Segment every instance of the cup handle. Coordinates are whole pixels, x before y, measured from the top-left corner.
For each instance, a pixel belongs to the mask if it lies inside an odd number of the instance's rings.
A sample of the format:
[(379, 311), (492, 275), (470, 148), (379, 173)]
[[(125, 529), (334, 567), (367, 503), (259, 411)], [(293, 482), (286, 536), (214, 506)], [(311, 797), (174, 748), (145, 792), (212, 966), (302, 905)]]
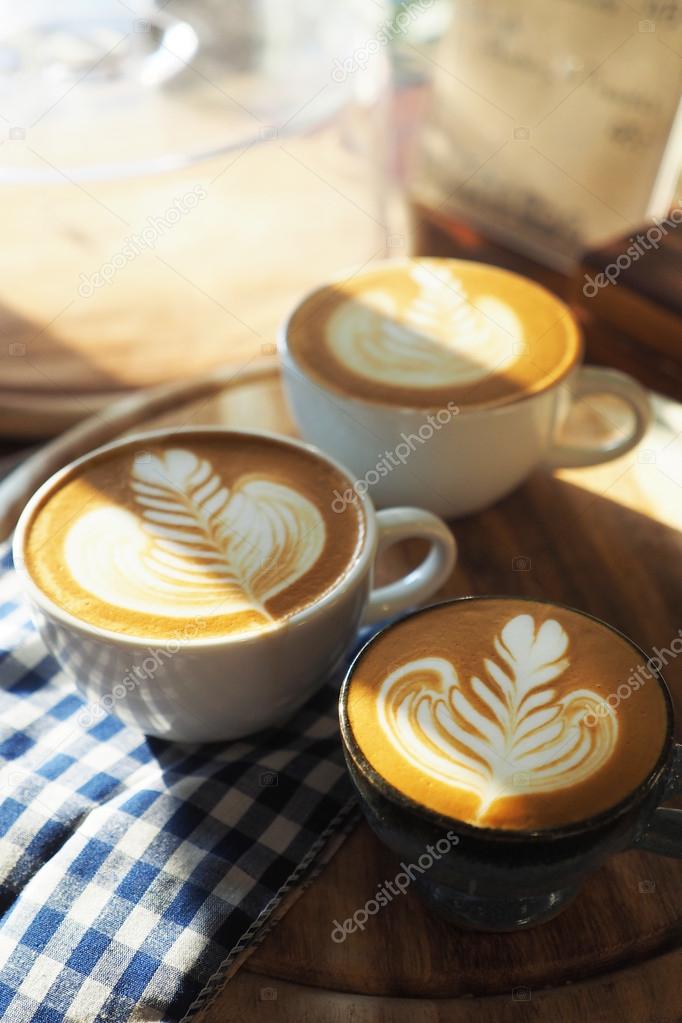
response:
[(629, 434), (621, 440), (591, 445), (569, 445), (557, 441), (547, 454), (545, 461), (551, 468), (583, 467), (605, 463), (629, 451), (638, 444), (646, 432), (651, 418), (649, 397), (645, 388), (627, 374), (608, 368), (589, 366), (582, 366), (572, 384), (571, 401), (593, 394), (609, 394), (617, 396), (629, 406), (633, 414), (632, 428)]
[(393, 616), (418, 604), (432, 596), (448, 578), (455, 564), (457, 551), (455, 539), (445, 522), (426, 510), (408, 507), (384, 509), (376, 513), (379, 534), (376, 555), (401, 540), (409, 538), (423, 538), (430, 541), (431, 547), (424, 561), (407, 575), (389, 584), (371, 590), (363, 618), (363, 625), (368, 625)]
[[(658, 807), (642, 834), (637, 838), (634, 844), (635, 848), (669, 857), (682, 858), (682, 810), (672, 808)], [(674, 752), (671, 773), (663, 796), (664, 800), (682, 792), (682, 745), (676, 744)]]

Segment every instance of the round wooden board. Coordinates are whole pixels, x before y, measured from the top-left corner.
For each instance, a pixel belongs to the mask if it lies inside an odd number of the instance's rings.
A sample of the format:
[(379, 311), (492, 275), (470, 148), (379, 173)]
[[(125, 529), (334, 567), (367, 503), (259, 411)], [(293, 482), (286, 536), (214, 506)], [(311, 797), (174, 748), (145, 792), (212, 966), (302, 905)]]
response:
[[(199, 1018), (200, 1023), (265, 1019), (270, 1023), (355, 1020), (359, 1023), (432, 1023), (443, 1020), (505, 1023), (509, 1020), (678, 1022), (682, 1018), (679, 973), (682, 962), (682, 863), (630, 851), (613, 859), (592, 878), (580, 898), (552, 923), (513, 936), (463, 932), (430, 915), (410, 890), (340, 944), (330, 939), (334, 920), (344, 920), (371, 898), (381, 882), (394, 876), (399, 865), (364, 826), (360, 825)], [(600, 468), (550, 474), (539, 472), (512, 496), (483, 513), (454, 523), (460, 548), (460, 564), (440, 596), (494, 593), (546, 597), (588, 610), (621, 628), (646, 650), (668, 646), (682, 624), (682, 406), (656, 398), (654, 426), (638, 451)], [(149, 425), (216, 423), (294, 432), (275, 372), (235, 383), (230, 390), (149, 421)], [(381, 576), (418, 559), (420, 551), (414, 543), (390, 551)], [(582, 428), (606, 430), (612, 413), (606, 406), (582, 408)], [(682, 721), (682, 659), (665, 669)]]

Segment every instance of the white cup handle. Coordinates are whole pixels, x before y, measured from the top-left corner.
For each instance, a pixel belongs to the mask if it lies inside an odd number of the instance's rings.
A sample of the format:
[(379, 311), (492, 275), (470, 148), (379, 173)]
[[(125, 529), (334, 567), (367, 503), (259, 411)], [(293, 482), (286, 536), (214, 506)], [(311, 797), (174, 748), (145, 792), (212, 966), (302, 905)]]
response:
[(404, 577), (382, 587), (372, 589), (363, 617), (363, 625), (373, 624), (417, 605), (431, 597), (449, 577), (455, 564), (457, 551), (455, 539), (447, 525), (440, 518), (425, 510), (407, 507), (386, 509), (376, 512), (379, 535), (376, 555), (401, 540), (409, 538), (424, 538), (431, 542), (431, 546), (428, 554), (422, 563)]
[(633, 414), (632, 428), (628, 435), (620, 440), (586, 445), (572, 445), (556, 442), (545, 457), (545, 463), (551, 467), (581, 467), (602, 464), (628, 452), (638, 444), (646, 432), (651, 417), (648, 393), (639, 383), (627, 374), (607, 368), (587, 366), (581, 367), (572, 385), (571, 396), (572, 401), (591, 394), (614, 395), (628, 404)]

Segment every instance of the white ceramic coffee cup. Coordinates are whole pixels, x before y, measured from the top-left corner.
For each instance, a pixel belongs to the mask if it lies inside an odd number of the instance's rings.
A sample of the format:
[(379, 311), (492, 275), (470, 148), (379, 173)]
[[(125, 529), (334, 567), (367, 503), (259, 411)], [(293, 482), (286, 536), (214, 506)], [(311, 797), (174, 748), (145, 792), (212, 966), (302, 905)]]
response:
[[(288, 327), (294, 314), (315, 294), (316, 289), (302, 298), (280, 330), (278, 342), (283, 365), (285, 389), (291, 412), (303, 437), (345, 464), (355, 476), (355, 493), (369, 493), (378, 507), (409, 503), (423, 507), (447, 519), (480, 511), (512, 491), (541, 465), (551, 468), (589, 466), (607, 462), (633, 449), (645, 434), (650, 418), (648, 392), (628, 375), (611, 369), (580, 366), (580, 358), (570, 374), (541, 391), (496, 408), (467, 410), (453, 405), (430, 409), (388, 405), (348, 395), (313, 378), (297, 360), (288, 343)], [(597, 441), (580, 446), (563, 443), (558, 437), (574, 402), (589, 395), (614, 395), (628, 406), (633, 414), (627, 435), (615, 441)]]
[[(191, 438), (193, 433), (231, 433), (222, 427), (203, 427), (152, 431), (109, 444), (77, 460), (51, 477), (28, 502), (17, 525), (13, 545), (14, 562), (37, 627), (49, 650), (82, 691), (90, 704), (83, 714), (85, 725), (110, 711), (146, 733), (169, 739), (196, 742), (237, 738), (285, 720), (327, 679), (353, 644), (359, 626), (388, 618), (431, 597), (450, 575), (456, 556), (456, 544), (447, 526), (433, 514), (418, 508), (394, 508), (377, 513), (369, 499), (360, 499), (367, 523), (362, 549), (348, 571), (334, 587), (315, 602), (267, 631), (231, 636), (203, 638), (178, 625), (179, 638), (171, 641), (143, 639), (100, 628), (79, 620), (48, 597), (31, 578), (25, 563), (26, 531), (36, 507), (76, 469), (101, 452), (170, 437)], [(379, 551), (403, 539), (420, 537), (429, 541), (431, 547), (424, 561), (406, 576), (380, 588), (373, 587), (373, 566)], [(347, 477), (348, 471), (332, 459), (304, 443), (261, 431), (240, 430), (309, 451)]]

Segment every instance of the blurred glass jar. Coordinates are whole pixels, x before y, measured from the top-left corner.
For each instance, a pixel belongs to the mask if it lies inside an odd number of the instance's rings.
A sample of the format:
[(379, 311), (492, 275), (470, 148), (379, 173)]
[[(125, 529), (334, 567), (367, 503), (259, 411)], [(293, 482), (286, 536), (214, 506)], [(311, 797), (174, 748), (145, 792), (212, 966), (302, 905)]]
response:
[(380, 5), (340, 0), (321, 6), (318, 0), (183, 0), (156, 6), (145, 0), (35, 0), (19, 11), (13, 3), (0, 3), (0, 214), (4, 228), (0, 257), (0, 391), (6, 396), (42, 393), (46, 402), (61, 394), (88, 394), (81, 416), (121, 390), (180, 378), (232, 359), (245, 360), (271, 350), (276, 324), (299, 293), (344, 266), (383, 255), (387, 245), (385, 206), (387, 59), (378, 31), (383, 15)]

